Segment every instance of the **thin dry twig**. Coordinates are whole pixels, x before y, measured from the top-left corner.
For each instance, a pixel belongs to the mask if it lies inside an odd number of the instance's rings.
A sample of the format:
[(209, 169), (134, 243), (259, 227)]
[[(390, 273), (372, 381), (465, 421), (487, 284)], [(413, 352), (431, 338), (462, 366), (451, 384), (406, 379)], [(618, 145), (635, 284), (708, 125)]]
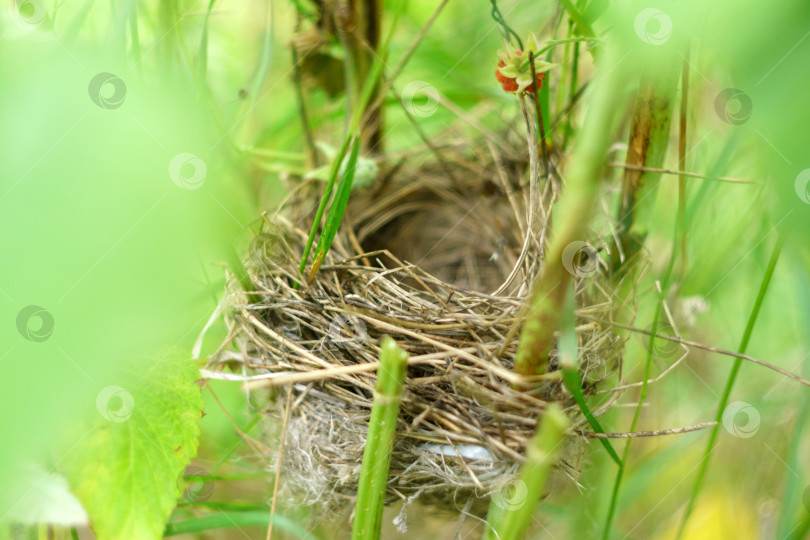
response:
[(588, 432), (580, 430), (576, 433), (589, 438), (628, 438), (651, 437), (680, 434), (692, 432), (712, 427), (717, 423), (713, 421), (710, 421), (680, 428), (673, 428), (661, 430), (635, 432), (615, 433), (602, 433)]
[(730, 183), (759, 185), (762, 182), (750, 180), (728, 177), (720, 177), (704, 175), (698, 173), (669, 169), (649, 167), (617, 162), (609, 162), (608, 165), (614, 167), (622, 168), (630, 170), (648, 172), (658, 173), (694, 178), (718, 181)]

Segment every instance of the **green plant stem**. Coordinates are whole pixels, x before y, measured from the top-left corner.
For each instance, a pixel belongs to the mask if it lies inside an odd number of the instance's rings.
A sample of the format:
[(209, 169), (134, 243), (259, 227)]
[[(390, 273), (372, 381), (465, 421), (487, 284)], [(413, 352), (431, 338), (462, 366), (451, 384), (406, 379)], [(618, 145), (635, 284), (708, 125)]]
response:
[[(308, 117), (306, 101), (304, 97), (303, 87), (299, 65), (299, 59), (297, 50), (295, 45), (291, 45), (290, 49), (292, 65), (292, 79), (295, 89), (296, 98), (301, 125), (307, 151), (309, 165), (313, 167), (318, 167), (320, 163)], [(295, 31), (300, 31), (302, 15), (299, 11), (296, 15), (296, 20)]]
[(526, 493), (525, 499), (518, 504), (511, 505), (503, 511), (494, 499), (490, 506), (490, 512), (487, 520), (490, 526), (484, 536), (485, 539), (516, 540), (524, 537), (531, 523), (534, 511), (542, 495), (543, 489), (552, 467), (556, 463), (565, 434), (571, 423), (558, 403), (550, 403), (546, 409), (536, 433), (528, 443), (526, 450), (526, 461), (521, 468), (519, 479), (521, 490), (525, 489)]
[(490, 0), (491, 6), (491, 16), (500, 27), (504, 38), (508, 42), (512, 38), (514, 38), (518, 45), (519, 49), (523, 50), (523, 44), (520, 38), (517, 34), (506, 22), (497, 5), (496, 0)]
[(620, 66), (615, 66), (594, 92), (593, 102), (584, 122), (582, 130), (578, 133), (569, 163), (566, 189), (563, 193), (559, 205), (559, 212), (554, 212), (561, 218), (555, 225), (545, 259), (543, 271), (534, 283), (528, 301), (515, 364), (515, 371), (524, 375), (542, 374), (547, 371), (548, 358), (554, 344), (554, 333), (559, 327), (559, 318), (567, 287), (573, 278), (563, 265), (563, 251), (567, 245), (586, 236), (588, 222), (599, 193), (600, 175), (610, 143), (616, 119), (621, 115), (620, 92), (624, 74)]
[(542, 177), (547, 178), (549, 174), (549, 164), (548, 151), (546, 145), (546, 132), (543, 120), (544, 120), (538, 86), (537, 88), (536, 71), (534, 61), (534, 53), (530, 51), (528, 56), (530, 61), (529, 65), (531, 73), (533, 91), (532, 95), (536, 113), (537, 129), (539, 137), (539, 143), (541, 148), (542, 164)]
[(367, 439), (365, 446), (356, 502), (352, 536), (352, 540), (376, 540), (380, 536), (382, 514), (386, 492), (391, 456), (396, 433), (396, 426), (406, 369), (408, 355), (387, 335), (381, 343), (380, 366), (377, 377)]
[[(742, 363), (742, 359), (736, 358), (727, 379), (715, 416), (716, 425), (711, 430), (708, 443), (701, 460), (695, 483), (676, 537), (679, 540), (683, 537), (688, 521), (701, 490), (708, 467), (710, 456), (716, 442), (722, 422), (722, 417), (730, 398), (731, 393)], [(738, 350), (739, 354), (745, 354), (756, 322), (780, 255), (784, 240), (784, 233), (780, 233), (779, 239), (773, 249), (754, 304), (751, 312)]]

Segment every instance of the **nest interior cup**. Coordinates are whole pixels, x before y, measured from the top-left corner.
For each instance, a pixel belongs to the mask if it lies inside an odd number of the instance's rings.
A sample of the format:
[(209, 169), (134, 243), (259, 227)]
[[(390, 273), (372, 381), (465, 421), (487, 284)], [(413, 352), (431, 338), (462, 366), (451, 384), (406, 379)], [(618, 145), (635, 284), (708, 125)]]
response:
[[(371, 409), (381, 337), (389, 334), (410, 355), (391, 464), (389, 488), (390, 500), (421, 497), (455, 506), (489, 494), (513, 478), (523, 460), (524, 448), (549, 402), (560, 402), (575, 422), (574, 433), (585, 426), (576, 406), (561, 384), (553, 354), (549, 372), (516, 390), (513, 369), (517, 338), (506, 339), (520, 319), (520, 311), (531, 284), (540, 271), (548, 216), (555, 197), (553, 188), (521, 189), (519, 176), (502, 165), (467, 160), (461, 173), (449, 176), (443, 168), (426, 166), (403, 173), (379, 187), (353, 193), (347, 214), (314, 283), (296, 288), (298, 258), (303, 251), (317, 195), (300, 195), (288, 201), (252, 243), (246, 266), (253, 286), (251, 301), (234, 281), (229, 298), (234, 350), (225, 350), (215, 361), (243, 362), (246, 370), (262, 376), (267, 384), (293, 384), (282, 472), (289, 493), (306, 503), (328, 507), (351, 501), (356, 492)], [(601, 271), (576, 281), (577, 314), (587, 312), (592, 319), (577, 322), (581, 376), (585, 393), (591, 392), (620, 366), (621, 338), (591, 320), (611, 316), (612, 302)], [(583, 438), (571, 434), (557, 470), (573, 478), (578, 474)], [(530, 223), (540, 224), (530, 235)]]

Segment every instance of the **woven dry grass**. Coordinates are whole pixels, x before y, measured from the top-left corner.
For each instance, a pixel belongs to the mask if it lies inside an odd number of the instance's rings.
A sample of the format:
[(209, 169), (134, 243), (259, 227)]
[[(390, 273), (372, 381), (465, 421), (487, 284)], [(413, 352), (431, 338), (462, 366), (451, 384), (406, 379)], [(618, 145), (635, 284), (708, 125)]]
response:
[[(234, 284), (228, 297), (231, 336), (212, 364), (233, 363), (252, 380), (251, 387), (292, 385), (281, 476), (300, 501), (328, 506), (350, 500), (356, 489), (371, 406), (381, 336), (390, 334), (410, 356), (392, 462), (389, 492), (392, 498), (427, 497), (461, 505), (472, 496), (483, 496), (502, 485), (522, 463), (524, 447), (549, 401), (560, 402), (576, 422), (559, 470), (575, 479), (579, 466), (585, 422), (561, 381), (554, 356), (548, 374), (522, 380), (512, 372), (521, 310), (529, 287), (540, 271), (556, 181), (540, 182), (535, 155), (528, 175), (522, 175), (527, 161), (505, 157), (491, 146), (490, 156), (455, 151), (449, 160), (398, 169), (373, 188), (353, 193), (347, 216), (314, 283), (298, 287), (297, 261), (303, 251), (319, 186), (309, 194), (298, 190), (275, 215), (266, 216), (264, 231), (255, 238), (246, 264), (254, 290), (252, 301)], [(611, 321), (614, 313), (613, 294), (593, 252), (571, 262), (584, 275), (575, 280), (581, 380), (587, 395), (619, 368), (623, 340), (598, 320)], [(607, 396), (602, 409), (608, 408), (615, 396)]]

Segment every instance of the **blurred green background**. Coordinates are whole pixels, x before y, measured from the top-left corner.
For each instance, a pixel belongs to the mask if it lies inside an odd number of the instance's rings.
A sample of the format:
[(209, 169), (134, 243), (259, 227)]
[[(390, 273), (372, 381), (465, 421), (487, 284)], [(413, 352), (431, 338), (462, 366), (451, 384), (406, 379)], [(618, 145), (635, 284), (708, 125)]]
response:
[[(20, 459), (32, 456), (56, 466), (79, 435), (70, 431), (72, 417), (93, 413), (98, 390), (119, 380), (121, 367), (140, 355), (171, 347), (188, 351), (222, 295), (227, 266), (243, 255), (260, 212), (273, 206), (282, 192), (280, 180), (304, 164), (256, 157), (255, 148), (305, 154), (288, 44), (294, 37), (296, 1), (117, 2), (12, 2), (3, 17), (0, 45), (0, 231), (0, 302), (3, 306), (0, 330), (0, 464), (0, 509), (13, 506)], [(777, 236), (785, 234), (785, 244), (747, 353), (810, 379), (810, 241), (810, 196), (801, 173), (809, 167), (807, 127), (810, 123), (810, 4), (801, 2), (605, 2), (605, 12), (593, 23), (596, 33), (625, 47), (634, 71), (656, 66), (657, 49), (638, 34), (637, 14), (651, 6), (668, 17), (673, 43), (691, 43), (686, 171), (755, 180), (747, 185), (688, 178), (687, 264), (668, 300), (683, 338), (736, 351)], [(752, 406), (758, 419), (752, 433), (732, 432), (756, 418), (745, 413), (722, 430), (687, 538), (785, 538), (810, 512), (805, 491), (810, 485), (810, 389), (761, 367), (744, 363), (731, 400)], [(393, 86), (398, 93), (411, 81), (424, 81), (494, 133), (523, 130), (517, 99), (501, 91), (492, 74), (503, 39), (490, 14), (490, 3), (450, 1)], [(671, 538), (690, 493), (706, 432), (634, 440), (611, 538)], [(273, 485), (266, 458), (237, 434), (231, 421), (268, 445), (273, 443), (235, 385), (214, 382), (207, 391), (198, 466), (249, 477), (215, 483), (212, 499), (264, 507)], [(637, 430), (680, 427), (711, 420), (733, 360), (693, 349), (678, 368), (651, 386)], [(537, 537), (590, 538), (599, 536), (616, 470), (599, 445), (589, 445), (579, 483), (560, 483), (537, 512)], [(669, 260), (677, 211), (678, 178), (665, 174), (654, 200), (645, 201), (651, 269), (639, 284), (636, 327), (648, 328), (658, 296), (655, 287)], [(499, 1), (500, 11), (518, 34), (550, 39), (562, 10), (556, 2)], [(343, 136), (345, 101), (308, 82), (305, 94), (316, 139), (338, 146)], [(445, 106), (418, 120), (418, 127), (432, 140), (477, 141), (482, 136)], [(431, 15), (436, 2), (408, 1), (388, 56), (395, 65)], [(423, 142), (392, 98), (385, 109), (385, 152), (408, 150)], [(19, 329), (19, 313), (30, 305), (42, 307), (53, 319), (52, 333), (42, 342), (25, 338)], [(421, 531), (415, 508), (408, 538), (453, 537), (457, 517), (431, 517)], [(630, 390), (602, 420), (609, 432), (627, 430), (638, 394)], [(625, 380), (640, 381), (647, 342), (632, 334), (625, 350)], [(262, 527), (209, 533), (204, 538), (264, 537)], [(678, 169), (675, 125), (665, 168)], [(323, 64), (313, 64), (305, 76), (340, 77)], [(207, 336), (204, 351), (211, 351), (224, 331), (217, 327)], [(571, 118), (575, 132), (589, 101), (588, 93)], [(313, 532), (323, 538), (334, 537), (332, 525), (317, 523)], [(594, 66), (583, 54), (580, 79), (589, 80)], [(394, 508), (386, 517), (384, 537), (393, 537)], [(286, 514), (305, 523), (305, 510), (284, 507)], [(737, 89), (748, 98), (722, 99), (727, 88)], [(652, 367), (655, 377), (676, 358), (666, 358)], [(608, 187), (617, 185), (618, 173), (607, 169)], [(616, 143), (627, 143), (627, 117)], [(647, 32), (662, 32), (659, 19)], [(562, 63), (562, 47), (552, 59)]]

